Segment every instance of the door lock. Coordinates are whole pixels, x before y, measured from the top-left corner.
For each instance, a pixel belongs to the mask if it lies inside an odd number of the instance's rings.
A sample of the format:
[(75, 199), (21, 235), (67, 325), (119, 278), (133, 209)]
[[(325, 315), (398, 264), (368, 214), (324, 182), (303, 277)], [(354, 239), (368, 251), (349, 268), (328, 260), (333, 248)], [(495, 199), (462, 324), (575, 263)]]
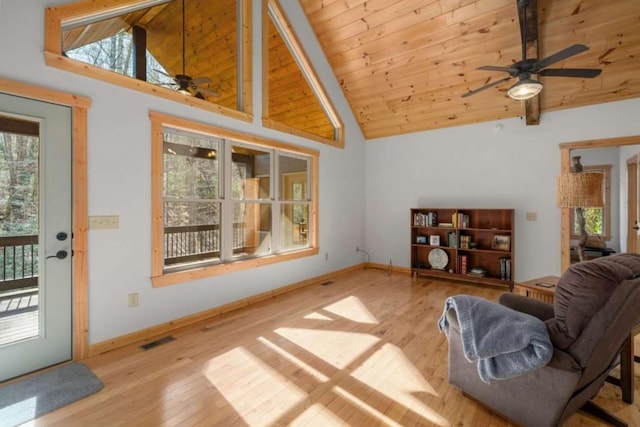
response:
[(61, 260), (66, 258), (68, 256), (68, 252), (65, 250), (59, 250), (55, 255), (51, 255), (46, 257), (46, 259), (53, 258), (57, 258)]
[(59, 241), (64, 241), (68, 238), (68, 234), (65, 232), (58, 232), (56, 235), (56, 239)]

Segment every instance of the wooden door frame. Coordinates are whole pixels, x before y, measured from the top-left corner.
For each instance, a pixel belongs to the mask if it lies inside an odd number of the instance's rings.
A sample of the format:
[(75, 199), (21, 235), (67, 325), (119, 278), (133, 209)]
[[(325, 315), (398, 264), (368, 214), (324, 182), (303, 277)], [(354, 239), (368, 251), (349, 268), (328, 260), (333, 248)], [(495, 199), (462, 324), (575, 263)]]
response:
[(637, 224), (635, 222), (638, 217), (638, 162), (640, 159), (640, 154), (636, 154), (626, 160), (626, 165), (627, 169), (626, 173), (627, 179), (627, 252), (638, 253), (638, 234), (636, 230), (635, 234), (631, 232)]
[[(633, 136), (592, 140), (569, 142), (559, 144), (560, 149), (561, 173), (569, 173), (571, 170), (571, 150), (597, 148), (619, 147), (623, 146), (640, 144), (640, 135)], [(570, 246), (571, 226), (570, 222), (571, 212), (570, 208), (561, 208), (561, 234), (560, 238), (561, 266), (561, 273), (565, 271), (570, 265)]]
[(0, 93), (8, 94), (69, 107), (71, 108), (72, 125), (72, 186), (73, 190), (72, 223), (73, 240), (72, 299), (72, 354), (74, 360), (80, 360), (88, 357), (88, 310), (87, 239), (88, 220), (87, 211), (87, 113), (91, 103), (90, 99), (76, 95), (0, 77)]

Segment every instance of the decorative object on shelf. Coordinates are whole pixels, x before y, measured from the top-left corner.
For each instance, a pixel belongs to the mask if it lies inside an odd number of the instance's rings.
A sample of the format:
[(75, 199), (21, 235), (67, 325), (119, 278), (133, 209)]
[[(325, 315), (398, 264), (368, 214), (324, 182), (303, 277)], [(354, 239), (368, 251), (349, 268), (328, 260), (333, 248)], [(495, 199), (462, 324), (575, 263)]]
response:
[(584, 208), (599, 207), (603, 207), (603, 173), (590, 173), (584, 172), (580, 160), (581, 156), (576, 156), (572, 158), (573, 162), (572, 172), (560, 174), (557, 179), (557, 207), (562, 208), (574, 208), (578, 222), (580, 233), (580, 240), (576, 246), (576, 250), (580, 261), (586, 260), (585, 251), (585, 247), (589, 236), (585, 228)]
[(441, 270), (445, 270), (449, 260), (448, 255), (444, 250), (439, 248), (435, 248), (430, 251), (428, 257), (429, 264), (430, 264), (432, 269)]
[(504, 235), (495, 235), (492, 240), (491, 245), (491, 249), (505, 251), (510, 251), (510, 236)]
[(427, 237), (422, 235), (416, 237), (416, 243), (419, 244), (426, 244), (427, 242)]
[(440, 246), (440, 236), (438, 235), (432, 235), (430, 236), (429, 237), (429, 244), (432, 246)]

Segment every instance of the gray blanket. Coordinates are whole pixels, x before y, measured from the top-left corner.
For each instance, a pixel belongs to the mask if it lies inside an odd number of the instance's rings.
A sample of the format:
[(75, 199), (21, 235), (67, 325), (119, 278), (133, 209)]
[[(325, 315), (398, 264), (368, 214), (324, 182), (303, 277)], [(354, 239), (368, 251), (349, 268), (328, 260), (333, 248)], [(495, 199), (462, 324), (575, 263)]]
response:
[(546, 365), (552, 359), (553, 347), (546, 326), (540, 319), (482, 298), (466, 295), (459, 295), (447, 298), (442, 315), (438, 323), (439, 329), (448, 335), (449, 323), (446, 318), (447, 311), (451, 308), (455, 309), (459, 323), (463, 349), (466, 359), (472, 362), (477, 360), (478, 372), (482, 381), (488, 383), (493, 379), (507, 379)]

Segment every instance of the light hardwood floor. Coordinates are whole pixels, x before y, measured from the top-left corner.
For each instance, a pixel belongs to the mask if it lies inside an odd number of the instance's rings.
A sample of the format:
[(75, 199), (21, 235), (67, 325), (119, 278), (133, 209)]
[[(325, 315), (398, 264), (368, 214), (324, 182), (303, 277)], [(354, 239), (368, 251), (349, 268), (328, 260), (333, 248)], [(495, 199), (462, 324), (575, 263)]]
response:
[[(341, 425), (360, 426), (388, 425), (393, 426), (507, 426), (506, 422), (465, 397), (447, 382), (447, 338), (438, 332), (437, 325), (446, 296), (467, 293), (495, 300), (502, 289), (421, 278), (413, 280), (407, 275), (376, 270), (365, 270), (336, 278), (331, 284), (311, 286), (176, 332), (173, 341), (145, 351), (133, 345), (87, 359), (86, 363), (106, 385), (99, 393), (42, 417), (32, 424), (39, 426), (117, 426), (121, 425), (256, 426), (290, 425), (327, 426)], [(597, 398), (597, 402), (634, 425), (640, 425), (639, 398), (633, 406), (623, 403), (618, 387), (606, 384)], [(576, 415), (566, 424), (573, 427), (601, 425), (586, 415)]]

